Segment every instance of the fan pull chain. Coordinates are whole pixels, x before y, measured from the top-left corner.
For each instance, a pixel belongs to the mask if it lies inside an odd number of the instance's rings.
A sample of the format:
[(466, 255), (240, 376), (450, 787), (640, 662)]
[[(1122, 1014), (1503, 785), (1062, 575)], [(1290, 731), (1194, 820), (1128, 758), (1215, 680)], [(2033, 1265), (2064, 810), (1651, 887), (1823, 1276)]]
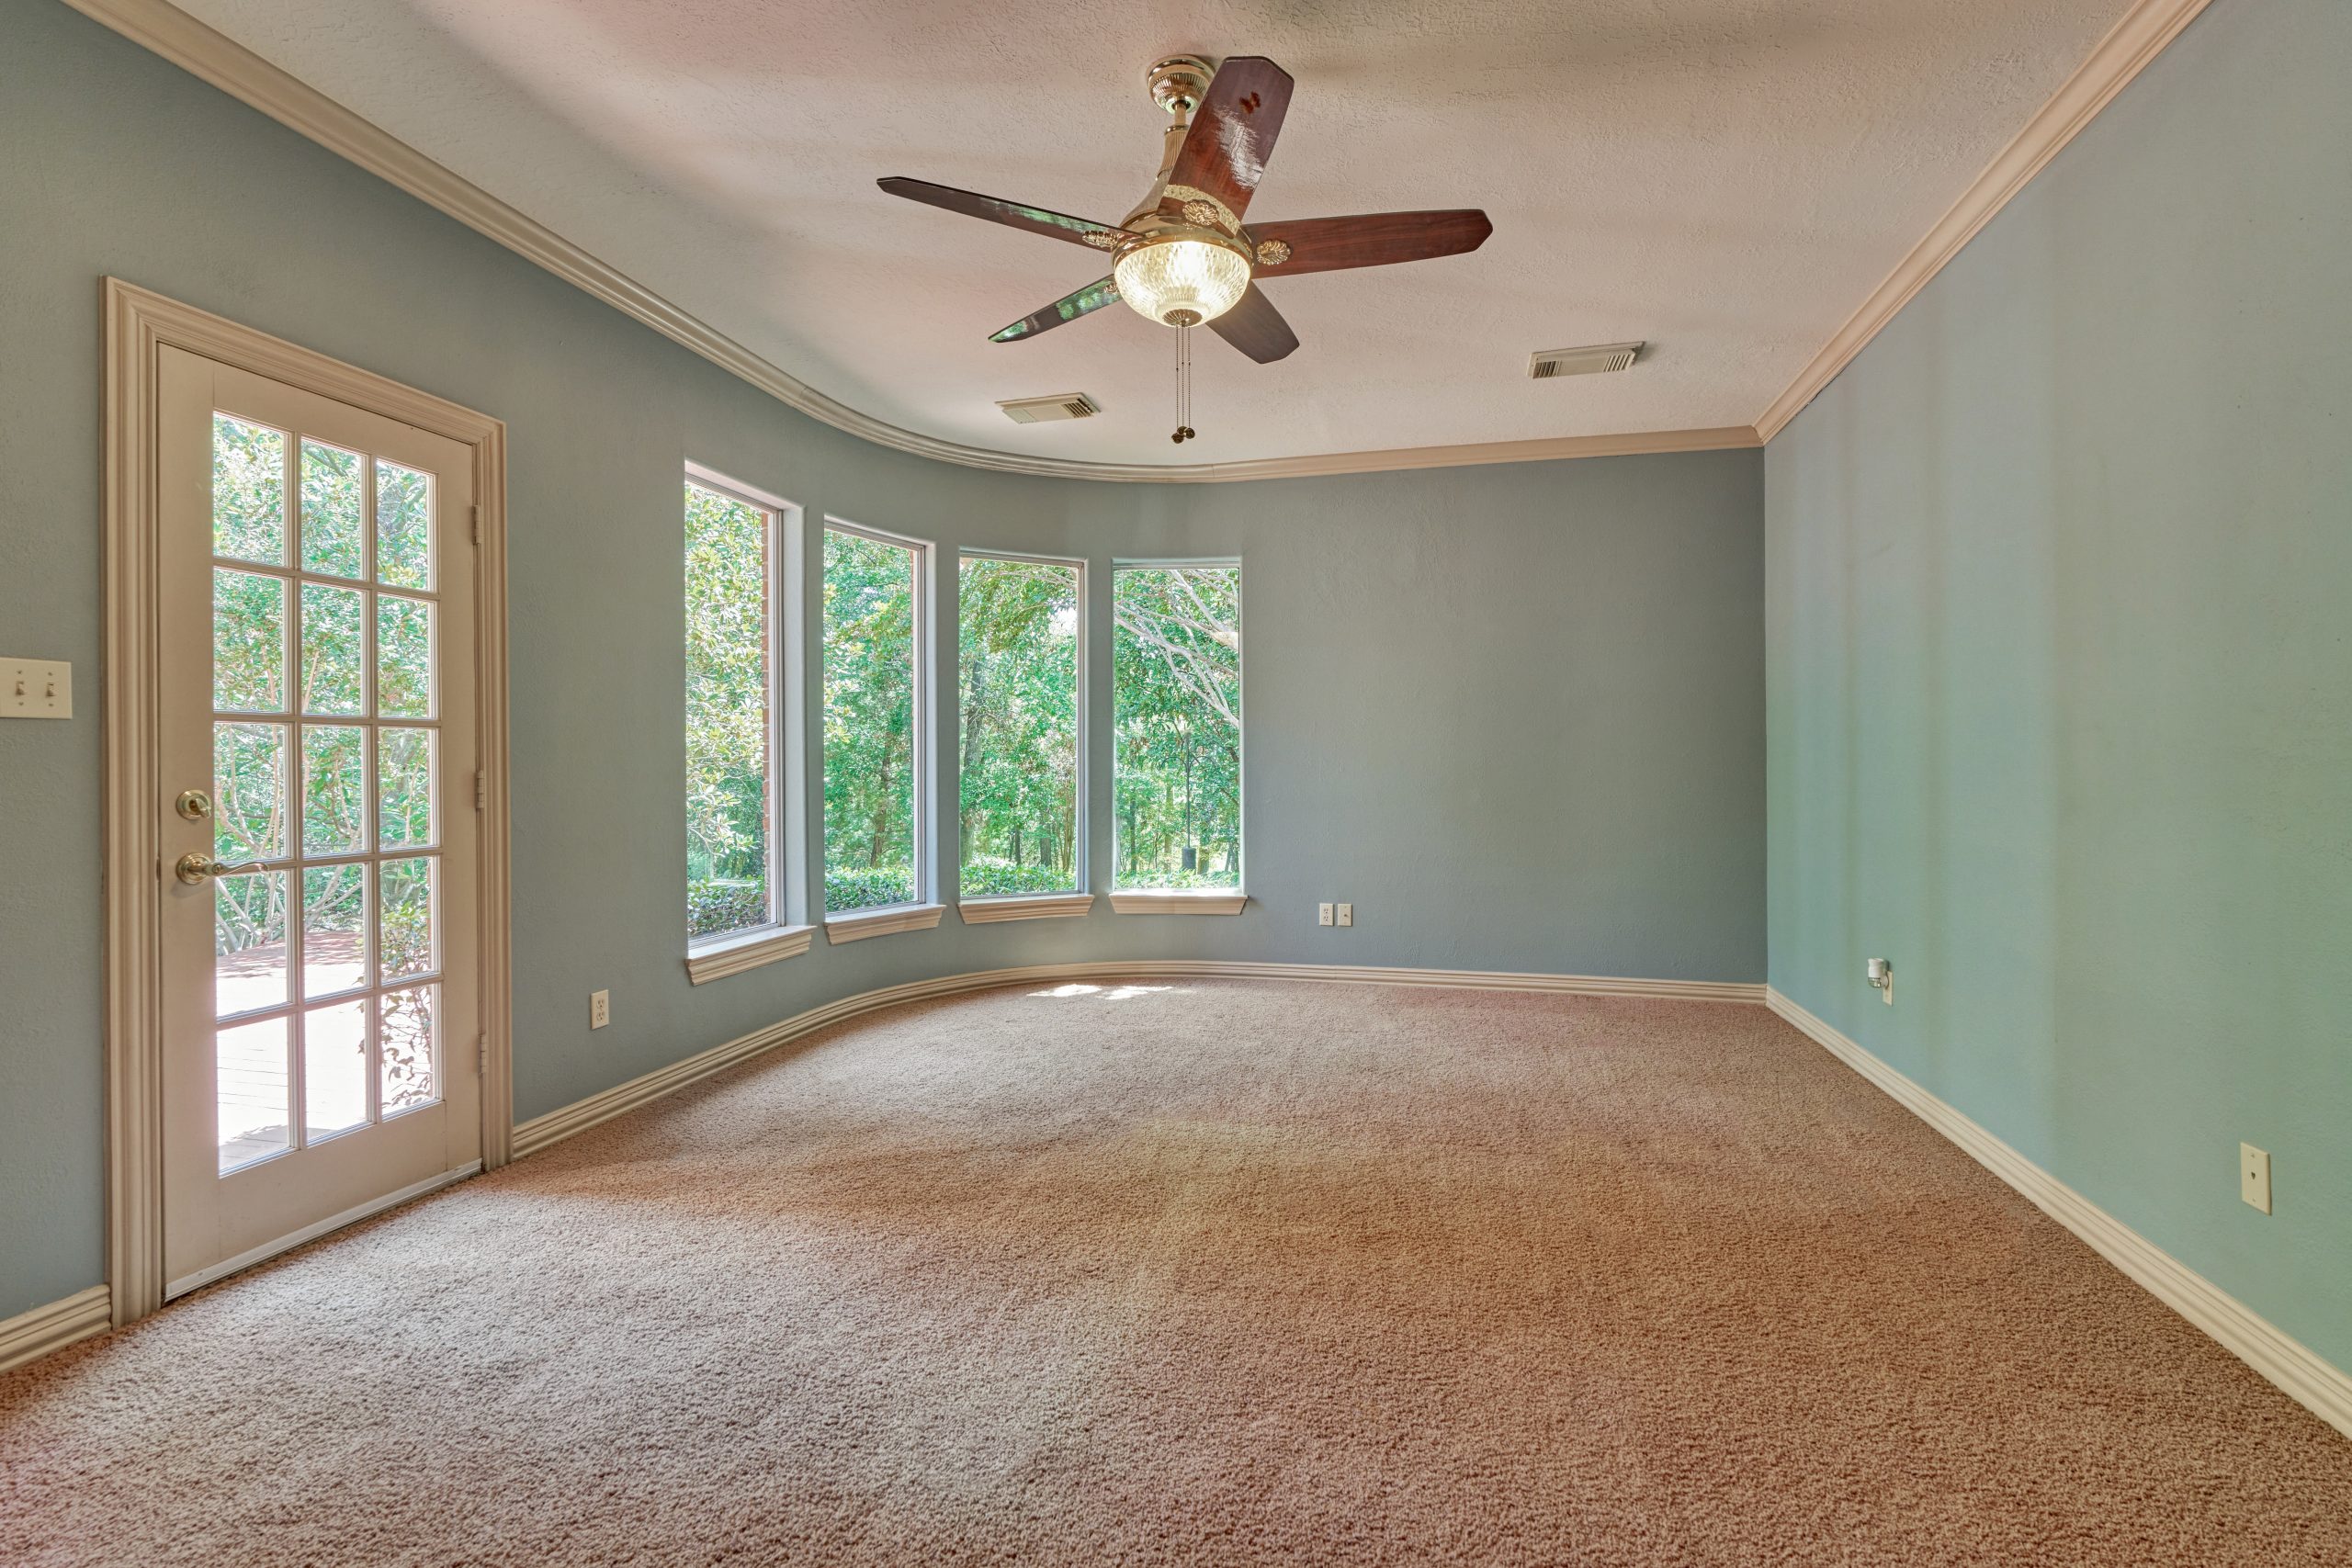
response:
[(1191, 353), (1190, 344), (1191, 322), (1180, 320), (1176, 325), (1177, 408), (1178, 426), (1170, 438), (1178, 445), (1195, 436), (1195, 433), (1189, 423)]

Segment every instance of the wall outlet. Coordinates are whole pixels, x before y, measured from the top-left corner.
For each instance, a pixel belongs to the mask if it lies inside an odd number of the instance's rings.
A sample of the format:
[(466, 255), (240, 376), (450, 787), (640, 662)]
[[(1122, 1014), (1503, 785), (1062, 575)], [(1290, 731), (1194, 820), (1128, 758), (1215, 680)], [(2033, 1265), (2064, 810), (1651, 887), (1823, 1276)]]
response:
[(2272, 1213), (2270, 1156), (2267, 1152), (2242, 1143), (2240, 1164), (2243, 1201), (2267, 1214)]
[(66, 719), (72, 716), (71, 664), (24, 659), (0, 659), (0, 717)]
[(1334, 904), (1328, 902), (1322, 902), (1317, 904), (1317, 922), (1320, 927), (1331, 927), (1334, 923)]
[(592, 1030), (606, 1027), (610, 1021), (609, 991), (599, 990), (592, 993), (590, 1015)]
[(1337, 925), (1343, 928), (1352, 927), (1352, 903), (1342, 902), (1337, 905)]
[(1890, 960), (1883, 958), (1871, 958), (1866, 961), (1866, 979), (1871, 987), (1881, 991), (1883, 1002), (1893, 1006), (1894, 998), (1893, 967)]

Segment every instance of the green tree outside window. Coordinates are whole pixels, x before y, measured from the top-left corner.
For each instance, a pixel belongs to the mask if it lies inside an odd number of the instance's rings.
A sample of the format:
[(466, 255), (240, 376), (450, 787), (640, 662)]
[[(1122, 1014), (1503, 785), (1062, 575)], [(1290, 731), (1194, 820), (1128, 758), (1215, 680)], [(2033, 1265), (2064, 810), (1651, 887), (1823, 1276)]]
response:
[(961, 561), (959, 604), (959, 892), (963, 898), (1079, 890), (1079, 571), (1064, 565), (969, 556)]
[(685, 551), (687, 819), (690, 941), (754, 927), (770, 921), (768, 592), (772, 513), (691, 482), (684, 486)]
[(1133, 889), (1237, 888), (1241, 885), (1240, 760), (1241, 728), (1239, 568), (1225, 567), (1124, 567), (1114, 573), (1114, 772), (1115, 886)]

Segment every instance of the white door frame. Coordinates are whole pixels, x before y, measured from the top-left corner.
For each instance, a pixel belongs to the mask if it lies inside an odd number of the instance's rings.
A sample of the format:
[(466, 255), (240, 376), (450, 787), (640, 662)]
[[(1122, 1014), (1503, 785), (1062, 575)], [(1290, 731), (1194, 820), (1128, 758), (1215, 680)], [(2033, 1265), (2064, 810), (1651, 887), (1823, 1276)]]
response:
[(160, 944), (162, 892), (154, 802), (167, 792), (158, 756), (158, 595), (186, 589), (160, 581), (156, 458), (158, 351), (167, 344), (443, 435), (472, 447), (478, 511), (477, 719), (486, 792), (481, 815), (478, 921), (485, 1042), (481, 1078), (482, 1168), (506, 1164), (512, 1145), (512, 985), (505, 562), (505, 428), (503, 422), (110, 277), (104, 279), (103, 512), (106, 626), (103, 681), (108, 1280), (117, 1327), (158, 1310), (164, 1297)]

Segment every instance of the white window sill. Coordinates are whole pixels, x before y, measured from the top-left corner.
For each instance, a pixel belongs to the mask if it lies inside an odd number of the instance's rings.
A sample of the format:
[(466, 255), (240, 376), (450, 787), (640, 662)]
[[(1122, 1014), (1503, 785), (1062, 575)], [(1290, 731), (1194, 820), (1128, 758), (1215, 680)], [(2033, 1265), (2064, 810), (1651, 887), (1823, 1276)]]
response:
[(1246, 893), (1237, 890), (1140, 890), (1111, 893), (1110, 899), (1114, 911), (1122, 914), (1234, 915), (1241, 913), (1249, 901)]
[(957, 909), (962, 921), (968, 924), (1050, 918), (1083, 917), (1091, 911), (1095, 897), (1086, 893), (1004, 896), (959, 900)]
[(768, 926), (724, 936), (692, 946), (684, 961), (692, 984), (698, 985), (807, 953), (812, 942), (814, 928), (806, 924), (794, 926)]
[(824, 924), (829, 943), (837, 944), (910, 931), (933, 929), (940, 924), (945, 911), (945, 906), (936, 903), (894, 906), (826, 915)]

